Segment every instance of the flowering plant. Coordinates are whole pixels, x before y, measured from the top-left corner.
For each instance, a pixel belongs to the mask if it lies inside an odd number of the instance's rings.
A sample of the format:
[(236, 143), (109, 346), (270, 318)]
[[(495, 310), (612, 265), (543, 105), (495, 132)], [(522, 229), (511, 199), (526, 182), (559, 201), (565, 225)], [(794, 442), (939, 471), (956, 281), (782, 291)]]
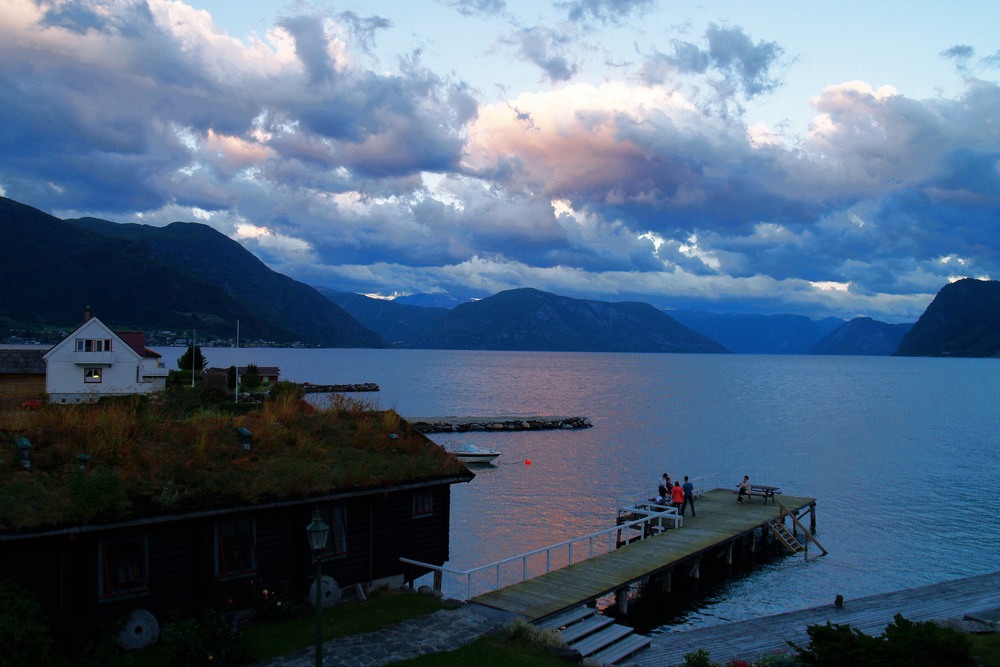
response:
[(259, 580), (254, 580), (251, 582), (253, 593), (253, 606), (256, 619), (261, 620), (272, 620), (284, 616), (288, 610), (287, 606), (277, 592), (273, 589), (267, 588)]

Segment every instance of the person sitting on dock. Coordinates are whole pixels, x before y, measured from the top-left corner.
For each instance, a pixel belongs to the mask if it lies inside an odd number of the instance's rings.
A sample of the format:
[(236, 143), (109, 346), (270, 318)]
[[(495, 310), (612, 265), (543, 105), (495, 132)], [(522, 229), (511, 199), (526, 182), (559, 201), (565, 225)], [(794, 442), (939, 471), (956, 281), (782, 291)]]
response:
[(679, 481), (675, 481), (671, 491), (671, 505), (676, 508), (678, 514), (681, 514), (684, 501), (684, 491)]
[(683, 517), (685, 510), (689, 504), (690, 506), (693, 518), (695, 516), (694, 499), (694, 485), (689, 480), (688, 476), (684, 475), (684, 483), (682, 487), (684, 494), (684, 501), (680, 513)]
[(742, 505), (744, 496), (745, 495), (749, 496), (750, 492), (750, 483), (748, 475), (744, 475), (742, 482), (739, 485), (739, 492), (737, 500)]

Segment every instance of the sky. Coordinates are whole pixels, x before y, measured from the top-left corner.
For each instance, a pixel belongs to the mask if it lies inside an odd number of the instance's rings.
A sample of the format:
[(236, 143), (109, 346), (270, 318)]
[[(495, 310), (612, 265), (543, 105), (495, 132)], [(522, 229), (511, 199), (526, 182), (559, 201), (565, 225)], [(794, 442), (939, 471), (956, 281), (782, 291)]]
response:
[(914, 322), (945, 283), (962, 278), (1000, 279), (1000, 2), (970, 0), (959, 2), (572, 0), (433, 0), (342, 2), (194, 0), (0, 0), (0, 194), (63, 218), (92, 216), (125, 223), (201, 222), (236, 240), (273, 269), (308, 284), (387, 298), (422, 293), (475, 299), (520, 286), (601, 301), (644, 301), (660, 307)]

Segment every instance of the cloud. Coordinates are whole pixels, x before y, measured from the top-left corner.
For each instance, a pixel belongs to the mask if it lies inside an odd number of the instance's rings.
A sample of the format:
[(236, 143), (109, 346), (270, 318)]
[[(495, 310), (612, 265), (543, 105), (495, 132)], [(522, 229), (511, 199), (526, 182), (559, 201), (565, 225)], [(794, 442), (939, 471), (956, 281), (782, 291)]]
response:
[[(777, 43), (765, 41), (754, 43), (741, 27), (722, 27), (711, 23), (704, 34), (705, 47), (688, 41), (674, 40), (671, 44), (671, 50), (665, 53), (657, 52), (646, 59), (639, 72), (640, 79), (648, 85), (661, 85), (673, 82), (686, 84), (691, 75), (705, 76), (714, 94), (703, 102), (702, 106), (715, 112), (729, 113), (732, 108), (741, 113), (740, 99), (749, 100), (772, 91), (781, 84), (775, 73), (784, 51)], [(696, 88), (688, 84), (690, 94), (694, 100)]]
[(556, 6), (566, 11), (569, 20), (576, 22), (596, 22), (602, 24), (618, 24), (633, 15), (641, 15), (656, 5), (654, 0), (574, 0), (570, 2), (557, 2)]
[(622, 77), (590, 81), (577, 37), (598, 24), (641, 15), (648, 3), (578, 3), (559, 6), (582, 13), (576, 24), (509, 31), (510, 7), (500, 2), (453, 2), (458, 12), (498, 16), (508, 49), (543, 72), (546, 86), (489, 102), (455, 74), (441, 74), (425, 63), (419, 50), (379, 63), (378, 39), (393, 27), (385, 17), (308, 12), (285, 15), (262, 35), (237, 40), (214, 24), (211, 15), (177, 2), (46, 3), (10, 0), (0, 19), (0, 193), (65, 217), (89, 215), (127, 222), (202, 221), (238, 240), (273, 268), (302, 281), (363, 293), (446, 292), (466, 298), (524, 285), (584, 298), (648, 301), (666, 307), (697, 304), (747, 310), (915, 320), (936, 290), (956, 276), (1000, 276), (1000, 138), (994, 125), (1000, 86), (970, 74), (987, 63), (970, 47), (954, 46), (941, 55), (968, 66), (961, 95), (918, 100), (890, 87), (849, 80), (816, 87), (808, 130), (793, 138), (745, 121), (738, 106), (778, 87), (784, 50), (773, 41), (752, 40), (742, 28), (709, 25), (699, 41), (676, 41), (638, 64), (621, 64)]
[(480, 14), (489, 16), (502, 14), (506, 9), (506, 2), (503, 0), (453, 0), (450, 4), (460, 13), (467, 16), (476, 15)]
[(544, 28), (530, 28), (518, 30), (505, 40), (516, 48), (520, 57), (540, 68), (548, 79), (553, 82), (569, 81), (577, 72), (577, 66), (569, 61), (560, 51), (561, 47), (567, 40), (566, 36)]

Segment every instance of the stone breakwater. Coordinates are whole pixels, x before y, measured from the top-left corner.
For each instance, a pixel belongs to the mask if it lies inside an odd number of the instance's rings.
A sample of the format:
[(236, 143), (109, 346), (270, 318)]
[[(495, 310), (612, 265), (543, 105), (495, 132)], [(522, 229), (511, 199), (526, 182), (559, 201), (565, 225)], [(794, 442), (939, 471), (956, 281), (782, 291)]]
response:
[(302, 387), (305, 393), (337, 393), (360, 392), (376, 392), (380, 391), (379, 385), (372, 383), (350, 384), (340, 384), (320, 385), (308, 383), (302, 383)]
[(517, 418), (483, 418), (430, 418), (408, 419), (414, 429), (422, 433), (462, 432), (473, 431), (516, 431), (589, 428), (594, 426), (587, 417), (539, 417)]

